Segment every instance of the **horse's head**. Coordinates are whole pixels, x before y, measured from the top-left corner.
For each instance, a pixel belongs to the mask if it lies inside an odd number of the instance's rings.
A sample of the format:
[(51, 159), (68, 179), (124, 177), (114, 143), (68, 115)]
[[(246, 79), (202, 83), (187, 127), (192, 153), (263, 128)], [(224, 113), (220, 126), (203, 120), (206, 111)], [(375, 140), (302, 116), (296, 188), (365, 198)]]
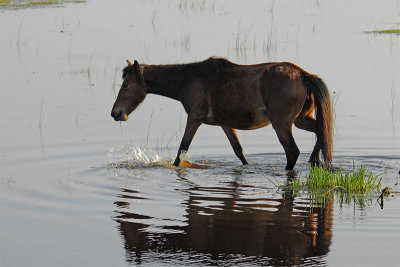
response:
[(119, 92), (116, 100), (113, 106), (111, 114), (115, 121), (126, 121), (130, 113), (137, 108), (140, 103), (145, 99), (147, 93), (146, 92), (145, 84), (143, 74), (137, 61), (135, 60), (133, 65), (128, 59), (127, 61), (128, 65), (123, 71), (123, 82)]

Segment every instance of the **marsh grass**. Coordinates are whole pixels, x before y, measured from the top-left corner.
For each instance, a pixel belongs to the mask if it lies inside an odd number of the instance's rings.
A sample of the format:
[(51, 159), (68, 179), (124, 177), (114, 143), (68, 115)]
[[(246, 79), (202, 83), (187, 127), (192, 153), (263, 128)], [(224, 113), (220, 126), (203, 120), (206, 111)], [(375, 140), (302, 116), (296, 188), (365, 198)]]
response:
[(38, 126), (40, 130), (41, 131), (42, 131), (43, 125), (43, 109), (44, 99), (43, 97), (41, 104), (39, 116), (39, 121)]
[(339, 96), (340, 95), (336, 92), (334, 90), (331, 96), (331, 103), (332, 111), (333, 129), (334, 135), (336, 135), (338, 131), (338, 128), (336, 126), (336, 119), (337, 117), (336, 108)]
[(158, 11), (153, 11), (152, 19), (151, 22), (153, 33), (156, 33), (157, 32), (155, 23), (156, 19), (156, 14), (157, 16)]
[(148, 145), (150, 133), (151, 124), (153, 115), (153, 111), (152, 110), (150, 117), (149, 123), (147, 131), (146, 139), (145, 148), (148, 148)]
[(391, 89), (391, 113), (392, 129), (394, 136), (395, 134), (395, 100), (396, 96), (395, 83), (395, 79), (393, 79)]
[(272, 20), (274, 16), (274, 10), (275, 0), (273, 0), (270, 7), (269, 11), (271, 15)]
[[(277, 54), (277, 32), (275, 27), (272, 22), (269, 24), (260, 26), (259, 24), (257, 27), (255, 19), (250, 25), (243, 24), (240, 19), (237, 26), (236, 34), (235, 32), (234, 36), (235, 36), (233, 49), (238, 60), (245, 59), (248, 52), (252, 52), (256, 56), (260, 51), (264, 55), (262, 56), (267, 58), (268, 61), (276, 60)], [(230, 46), (228, 44), (228, 51)]]
[(380, 192), (381, 182), (382, 177), (373, 173), (372, 171), (366, 169), (362, 164), (358, 170), (353, 163), (353, 170), (349, 172), (345, 172), (341, 168), (335, 171), (328, 170), (323, 167), (310, 167), (310, 171), (308, 175), (305, 179), (300, 178), (292, 180), (290, 184), (279, 186), (277, 187), (281, 190), (285, 190), (289, 189), (295, 194), (301, 191), (304, 192), (325, 198), (329, 198), (334, 193), (339, 193), (341, 199), (346, 199), (348, 203), (350, 199), (362, 198), (367, 194)]
[(215, 14), (215, 0), (180, 0), (178, 6), (182, 12), (183, 12), (187, 15), (190, 15), (190, 13), (201, 14), (199, 13), (210, 12), (211, 14)]
[(21, 42), (21, 31), (24, 20), (25, 19), (22, 19), (18, 28), (17, 38), (16, 41), (16, 45), (18, 49), (20, 48), (22, 43)]
[(323, 206), (328, 202), (334, 199), (341, 205), (355, 205), (359, 207), (364, 207), (373, 203), (376, 199), (376, 195), (380, 194), (381, 182), (382, 177), (373, 173), (362, 166), (358, 170), (353, 163), (353, 170), (348, 172), (339, 169), (336, 171), (330, 171), (322, 167), (310, 167), (310, 172), (306, 178), (290, 179), (292, 180), (284, 185), (276, 185), (277, 189), (287, 195), (292, 195), (304, 194), (311, 200), (311, 207), (316, 207)]
[(182, 51), (183, 49), (185, 50), (189, 50), (191, 41), (190, 33), (182, 33), (181, 36), (181, 47)]
[(277, 43), (276, 45), (277, 39), (277, 35), (272, 24), (271, 25), (270, 29), (267, 34), (266, 40), (264, 40), (264, 54), (267, 58), (268, 60), (272, 60), (276, 57), (277, 51)]
[(306, 186), (311, 189), (325, 189), (332, 190), (339, 189), (349, 193), (367, 193), (380, 190), (382, 176), (380, 177), (367, 169), (362, 165), (357, 171), (353, 164), (353, 172), (344, 172), (340, 169), (334, 172), (327, 170), (322, 167), (314, 167), (310, 168), (310, 172), (304, 184)]
[(254, 31), (253, 45), (252, 43), (251, 45), (250, 34), (253, 30), (253, 28), (255, 21), (247, 28), (246, 26), (241, 24), (241, 18), (238, 23), (236, 35), (235, 33), (235, 46), (234, 48), (236, 56), (237, 59), (244, 58), (246, 58), (246, 55), (249, 50), (253, 50), (254, 53), (256, 50), (256, 35)]
[(42, 148), (42, 152), (44, 153), (44, 149), (43, 132), (43, 123), (44, 119), (43, 114), (44, 98), (43, 97), (41, 104), (39, 116), (38, 126), (39, 130), (40, 139)]
[(371, 31), (366, 31), (363, 33), (370, 34), (389, 34), (400, 35), (400, 29), (393, 29), (377, 30), (375, 29)]
[(33, 7), (31, 8), (37, 7), (54, 6), (61, 5), (65, 3), (83, 3), (87, 1), (83, 0), (47, 0), (43, 1), (33, 0), (0, 0), (0, 9), (5, 8), (26, 8)]
[(241, 25), (241, 22), (240, 19), (237, 27), (237, 31), (235, 41), (235, 50), (238, 51), (242, 51), (247, 49), (251, 46), (248, 43), (250, 33), (254, 25), (254, 21), (252, 24), (249, 28), (245, 28), (247, 27)]
[(71, 58), (70, 53), (71, 49), (72, 41), (73, 36), (71, 36), (69, 43), (67, 55), (68, 64), (71, 72)]
[(400, 34), (400, 29), (388, 29), (384, 30), (374, 30), (373, 33), (384, 34)]
[(91, 55), (88, 67), (86, 70), (87, 75), (88, 79), (88, 82), (91, 87), (93, 85), (91, 81), (92, 65), (93, 60), (95, 51), (93, 51), (92, 55)]
[(76, 112), (75, 118), (74, 122), (77, 128), (79, 128), (79, 117), (87, 117), (87, 115), (81, 112)]
[(114, 97), (117, 97), (117, 90), (116, 92), (117, 87), (119, 84), (117, 82), (117, 76), (120, 70), (118, 63), (117, 63), (114, 70), (114, 73), (112, 81), (112, 91), (114, 95)]
[(94, 86), (94, 84), (92, 81), (92, 75), (94, 74), (94, 70), (92, 69), (92, 65), (94, 57), (95, 52), (94, 50), (90, 57), (89, 62), (87, 66), (88, 67), (82, 67), (77, 71), (72, 70), (71, 73), (78, 73), (82, 76), (87, 78), (88, 84), (90, 86)]

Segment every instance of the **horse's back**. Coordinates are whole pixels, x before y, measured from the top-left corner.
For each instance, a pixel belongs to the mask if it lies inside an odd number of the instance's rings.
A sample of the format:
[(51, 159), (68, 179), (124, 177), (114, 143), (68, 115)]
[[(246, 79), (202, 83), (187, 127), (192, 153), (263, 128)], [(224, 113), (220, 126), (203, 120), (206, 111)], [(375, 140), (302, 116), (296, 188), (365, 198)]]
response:
[(300, 112), (305, 101), (307, 93), (302, 78), (302, 69), (291, 63), (284, 62), (280, 63), (268, 63), (253, 65), (233, 65), (221, 70), (218, 74), (214, 86), (210, 91), (209, 102), (209, 113), (208, 120), (214, 124), (225, 124), (237, 129), (253, 129), (263, 127), (269, 124), (271, 119), (274, 119), (282, 114), (286, 120), (293, 120)]

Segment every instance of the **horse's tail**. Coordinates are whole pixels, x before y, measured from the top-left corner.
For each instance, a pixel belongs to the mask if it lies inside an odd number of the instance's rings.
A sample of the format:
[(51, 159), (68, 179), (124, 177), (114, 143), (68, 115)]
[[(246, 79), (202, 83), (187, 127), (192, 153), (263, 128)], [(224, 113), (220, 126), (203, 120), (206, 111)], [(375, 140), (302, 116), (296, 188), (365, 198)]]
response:
[(329, 167), (331, 166), (332, 158), (333, 130), (332, 113), (331, 101), (330, 94), (326, 85), (320, 78), (315, 75), (303, 72), (303, 77), (305, 84), (307, 88), (308, 95), (313, 94), (316, 108), (316, 112), (317, 132), (316, 130), (317, 141), (320, 145), (322, 150), (322, 154), (324, 158), (325, 165)]

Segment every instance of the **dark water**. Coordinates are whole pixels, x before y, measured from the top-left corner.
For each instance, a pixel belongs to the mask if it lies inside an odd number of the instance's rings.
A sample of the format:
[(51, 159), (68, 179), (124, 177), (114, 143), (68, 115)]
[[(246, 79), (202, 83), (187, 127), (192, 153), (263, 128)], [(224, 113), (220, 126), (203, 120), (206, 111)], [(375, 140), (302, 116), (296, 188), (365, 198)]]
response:
[[(42, 7), (0, 10), (1, 75), (0, 232), (0, 266), (183, 266), (194, 265), (250, 266), (269, 265), (356, 266), (398, 265), (400, 246), (400, 171), (399, 36), (364, 34), (375, 29), (399, 27), (399, 1), (250, 1), (244, 10), (242, 1), (99, 1)], [(250, 165), (243, 167), (233, 153), (221, 128), (201, 125), (186, 157), (189, 167), (170, 168), (182, 135), (186, 116), (179, 103), (157, 96), (148, 96), (126, 123), (115, 123), (110, 116), (111, 106), (121, 82), (120, 76), (126, 58), (152, 64), (180, 63), (205, 59), (211, 55), (222, 56), (243, 64), (270, 61), (290, 61), (322, 77), (332, 92), (335, 108), (334, 164), (348, 171), (364, 166), (382, 177), (382, 187), (390, 187), (392, 192), (380, 205), (378, 191), (364, 196), (332, 194), (325, 199), (311, 192), (290, 190), (292, 180), (305, 179), (309, 171), (307, 161), (314, 144), (314, 135), (294, 128), (294, 136), (302, 153), (293, 172), (285, 171), (285, 155), (271, 127), (253, 131), (237, 131)]]

